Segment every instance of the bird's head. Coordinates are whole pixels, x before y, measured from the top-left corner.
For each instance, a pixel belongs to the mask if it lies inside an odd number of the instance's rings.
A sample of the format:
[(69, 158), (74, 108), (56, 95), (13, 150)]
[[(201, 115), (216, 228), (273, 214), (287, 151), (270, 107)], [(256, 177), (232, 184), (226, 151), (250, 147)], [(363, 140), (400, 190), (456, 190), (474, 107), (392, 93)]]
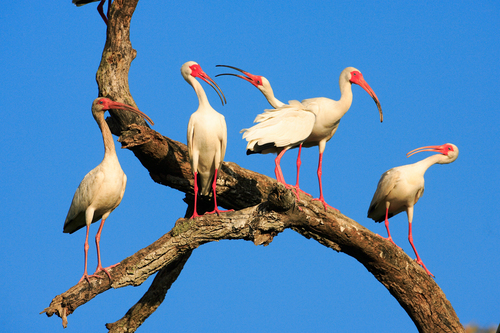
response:
[[(208, 84), (216, 91), (220, 98), (223, 106), (226, 102), (227, 103), (224, 95), (222, 91), (212, 78), (211, 78), (204, 72), (199, 64), (193, 61), (188, 61), (182, 65), (181, 69), (181, 73), (185, 80), (192, 85), (192, 78), (199, 78)], [(220, 90), (220, 95), (219, 93)]]
[(244, 74), (245, 75), (241, 75), (232, 73), (227, 73), (217, 74), (216, 77), (219, 76), (229, 75), (238, 77), (250, 83), (263, 92), (267, 87), (271, 88), (269, 81), (264, 77), (263, 76), (255, 75), (252, 74), (236, 67), (231, 66), (227, 65), (216, 65), (216, 67), (225, 67), (233, 69), (238, 71)]
[(407, 153), (407, 158), (415, 154), (420, 152), (429, 151), (439, 153), (447, 157), (440, 162), (437, 163), (444, 164), (451, 163), (457, 159), (459, 152), (458, 147), (450, 143), (443, 144), (445, 145), (426, 146), (415, 149)]
[(129, 105), (118, 102), (113, 101), (108, 98), (100, 97), (94, 100), (92, 107), (92, 111), (95, 117), (96, 113), (102, 112), (103, 113), (111, 109), (124, 110), (130, 111), (140, 116), (148, 121), (152, 126), (155, 123), (145, 114), (141, 111)]
[(380, 103), (378, 98), (373, 90), (364, 79), (364, 78), (360, 71), (353, 67), (348, 67), (343, 70), (340, 76), (340, 80), (341, 84), (343, 80), (356, 84), (360, 86), (372, 97), (376, 104), (378, 108), (380, 116), (380, 121), (383, 122), (383, 115)]

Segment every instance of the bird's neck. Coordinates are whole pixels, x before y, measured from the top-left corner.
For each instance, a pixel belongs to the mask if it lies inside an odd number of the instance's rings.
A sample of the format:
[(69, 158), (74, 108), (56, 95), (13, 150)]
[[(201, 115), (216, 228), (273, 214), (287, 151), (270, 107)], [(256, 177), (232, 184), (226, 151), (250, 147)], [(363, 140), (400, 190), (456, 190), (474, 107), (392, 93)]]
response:
[(198, 98), (199, 102), (199, 110), (206, 110), (208, 106), (210, 109), (211, 107), (205, 92), (200, 83), (195, 79), (193, 79), (192, 86), (194, 89)]
[(275, 97), (273, 92), (270, 88), (268, 92), (268, 90), (262, 91), (262, 92), (271, 106), (276, 109), (285, 105), (286, 104), (282, 102)]
[(104, 113), (100, 113), (96, 118), (96, 122), (97, 122), (102, 134), (105, 151), (105, 159), (108, 155), (109, 157), (113, 156), (116, 156), (116, 152), (114, 142), (111, 131), (110, 131), (109, 127), (104, 118)]
[(349, 109), (352, 103), (353, 98), (352, 89), (352, 84), (348, 81), (343, 80), (339, 80), (339, 84), (340, 88), (341, 96), (338, 102), (339, 104), (339, 109), (342, 113), (343, 116)]
[(266, 96), (267, 99), (269, 103), (272, 107), (276, 109), (277, 108), (281, 107), (285, 105), (286, 104), (280, 101), (273, 95), (274, 96)]
[(415, 163), (415, 164), (419, 169), (421, 172), (423, 176), (429, 167), (437, 163), (442, 163), (443, 161), (443, 156), (446, 156), (441, 154), (436, 154), (431, 156), (430, 156), (420, 161)]

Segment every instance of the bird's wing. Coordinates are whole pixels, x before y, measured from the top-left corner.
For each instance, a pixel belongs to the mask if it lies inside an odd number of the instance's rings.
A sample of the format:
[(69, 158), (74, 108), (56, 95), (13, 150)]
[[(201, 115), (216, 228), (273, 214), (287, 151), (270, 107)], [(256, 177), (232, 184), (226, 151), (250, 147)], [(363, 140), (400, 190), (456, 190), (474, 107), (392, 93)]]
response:
[(273, 110), (267, 110), (256, 118), (257, 124), (250, 128), (242, 130), (244, 139), (248, 141), (247, 149), (252, 150), (256, 144), (262, 146), (271, 143), (276, 147), (292, 147), (301, 143), (309, 136), (314, 126), (316, 117), (314, 113), (308, 109), (304, 108), (300, 102), (296, 101), (289, 101), (290, 104)]
[(194, 135), (194, 127), (195, 119), (194, 115), (195, 114), (191, 115), (188, 125), (187, 132), (187, 142), (188, 152), (190, 159), (191, 161), (192, 159), (194, 148), (194, 139), (193, 141)]
[(291, 100), (287, 103), (289, 104), (284, 104), (283, 106), (273, 109), (265, 109), (264, 112), (256, 116), (255, 120), (254, 118), (254, 123), (259, 123), (264, 121), (270, 118), (276, 117), (276, 112), (281, 112), (289, 110), (298, 110), (311, 111), (300, 102), (296, 100)]
[(75, 193), (63, 227), (63, 232), (68, 233), (73, 233), (86, 225), (85, 217), (85, 213), (87, 209), (92, 203), (102, 184), (105, 178), (104, 174), (101, 170), (100, 165), (95, 168), (86, 175), (78, 187)]
[(225, 120), (225, 117), (221, 115), (220, 121), (221, 123), (220, 124), (222, 131), (221, 145), (221, 149), (220, 164), (217, 166), (219, 170), (224, 160), (226, 150), (227, 142), (227, 128)]
[(373, 219), (377, 222), (384, 220), (385, 216), (385, 205), (386, 199), (390, 192), (395, 188), (401, 177), (401, 172), (396, 168), (392, 168), (384, 173), (381, 177), (378, 183), (377, 188), (375, 192), (369, 207), (368, 213), (368, 217)]

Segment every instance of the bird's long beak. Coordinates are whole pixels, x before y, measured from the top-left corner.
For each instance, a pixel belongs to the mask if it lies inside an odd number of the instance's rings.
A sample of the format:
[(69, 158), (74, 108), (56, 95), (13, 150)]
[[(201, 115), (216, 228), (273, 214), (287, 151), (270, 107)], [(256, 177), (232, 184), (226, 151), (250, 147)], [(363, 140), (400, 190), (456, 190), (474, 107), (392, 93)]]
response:
[(351, 82), (355, 83), (361, 86), (374, 100), (378, 108), (380, 116), (380, 121), (383, 122), (383, 115), (380, 103), (378, 99), (378, 98), (373, 90), (364, 79), (361, 73), (357, 72), (357, 73), (356, 77), (351, 77)]
[(380, 116), (380, 121), (383, 122), (383, 115), (380, 103), (375, 93), (372, 89), (364, 79), (363, 79), (358, 82), (360, 82), (359, 85), (366, 91), (367, 91), (374, 100), (378, 108)]
[(249, 82), (255, 86), (257, 87), (262, 84), (261, 76), (255, 75), (252, 74), (236, 67), (231, 66), (227, 65), (216, 65), (216, 67), (225, 67), (233, 69), (238, 71), (242, 73), (247, 76), (239, 75), (240, 74), (227, 73), (217, 74), (216, 77), (221, 76), (227, 75), (234, 76), (238, 77)]
[(448, 151), (445, 149), (445, 145), (436, 145), (432, 146), (426, 146), (415, 149), (407, 153), (407, 157), (409, 157), (417, 153), (423, 152), (426, 151), (436, 152), (445, 154)]
[[(211, 78), (200, 68), (196, 75), (198, 77), (204, 81), (208, 84), (216, 91), (220, 98), (222, 103), (222, 105), (227, 104), (227, 102), (223, 93), (219, 86), (217, 85), (215, 81)], [(220, 90), (220, 95), (219, 93)], [(216, 88), (217, 86), (217, 90)], [(221, 96), (222, 94), (222, 98)]]
[(110, 109), (118, 109), (127, 110), (137, 114), (145, 119), (152, 125), (154, 125), (154, 122), (145, 114), (141, 111), (133, 107), (126, 104), (121, 103), (113, 101), (110, 101), (109, 106)]

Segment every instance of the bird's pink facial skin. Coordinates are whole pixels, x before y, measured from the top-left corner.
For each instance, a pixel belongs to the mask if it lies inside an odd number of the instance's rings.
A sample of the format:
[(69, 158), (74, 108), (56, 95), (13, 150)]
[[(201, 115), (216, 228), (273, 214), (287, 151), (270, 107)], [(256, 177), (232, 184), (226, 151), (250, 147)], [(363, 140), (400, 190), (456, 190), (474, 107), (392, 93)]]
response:
[(440, 153), (444, 155), (447, 155), (454, 150), (453, 146), (448, 144), (444, 144), (446, 145), (434, 146), (426, 146), (415, 149), (407, 153), (407, 157), (409, 157), (417, 153), (427, 151), (436, 152)]
[(362, 74), (358, 71), (352, 71), (351, 74), (351, 82), (359, 85), (366, 91), (370, 94), (374, 100), (379, 103), (378, 97), (376, 95), (372, 89), (364, 79)]
[(262, 86), (262, 81), (261, 76), (251, 74), (247, 72), (241, 72), (248, 76), (246, 77), (240, 75), (236, 75), (239, 77), (249, 82), (258, 88), (258, 86)]
[[(227, 103), (224, 95), (222, 91), (219, 86), (215, 83), (215, 81), (208, 76), (201, 68), (202, 67), (198, 64), (194, 64), (189, 67), (191, 70), (191, 76), (200, 78), (208, 84), (216, 91), (220, 98), (222, 102), (222, 104)], [(219, 93), (220, 90), (220, 95)], [(221, 96), (222, 93), (222, 98)]]

